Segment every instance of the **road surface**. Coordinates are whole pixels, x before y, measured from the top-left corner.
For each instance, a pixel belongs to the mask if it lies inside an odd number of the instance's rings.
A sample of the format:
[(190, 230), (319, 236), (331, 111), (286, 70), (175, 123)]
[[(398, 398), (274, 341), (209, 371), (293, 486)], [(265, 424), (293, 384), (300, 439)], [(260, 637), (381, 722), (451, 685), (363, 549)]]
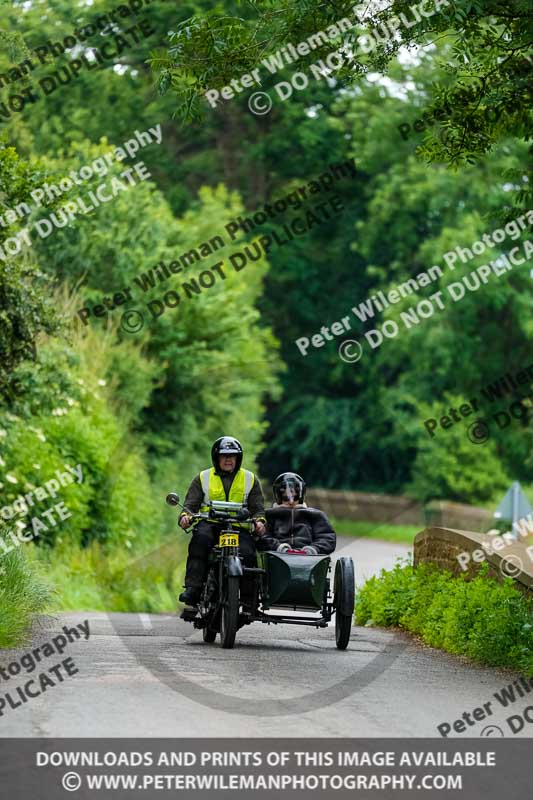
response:
[[(235, 649), (227, 650), (203, 643), (201, 633), (173, 615), (108, 614), (89, 612), (64, 614), (45, 619), (31, 646), (48, 641), (66, 626), (89, 621), (90, 637), (70, 643), (62, 657), (71, 657), (79, 672), (15, 709), (5, 707), (0, 718), (0, 736), (127, 737), (233, 736), (250, 737), (277, 736), (375, 737), (380, 736), (440, 736), (436, 727), (492, 700), (493, 715), (468, 727), (463, 736), (489, 735), (487, 725), (496, 725), (510, 737), (505, 718), (526, 708), (527, 697), (508, 709), (498, 708), (492, 695), (517, 677), (511, 673), (480, 667), (419, 644), (407, 634), (371, 628), (354, 628), (348, 651), (340, 652), (335, 649), (334, 626), (324, 629), (254, 624), (239, 631)], [(408, 554), (407, 546), (364, 539), (341, 539), (337, 553), (354, 557), (358, 582)], [(1, 692), (23, 685), (29, 676), (24, 675), (0, 685)], [(2, 651), (0, 664), (6, 665), (27, 651)], [(531, 723), (519, 735), (530, 736)], [(47, 661), (60, 662), (56, 655)]]

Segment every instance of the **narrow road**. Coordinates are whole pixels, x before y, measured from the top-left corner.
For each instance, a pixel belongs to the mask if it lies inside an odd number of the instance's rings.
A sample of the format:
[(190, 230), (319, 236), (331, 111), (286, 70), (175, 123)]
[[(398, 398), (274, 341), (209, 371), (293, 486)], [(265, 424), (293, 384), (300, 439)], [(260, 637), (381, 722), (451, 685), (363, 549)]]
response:
[[(61, 658), (72, 657), (78, 672), (16, 709), (4, 707), (0, 722), (0, 737), (31, 736), (162, 736), (327, 736), (350, 737), (381, 736), (440, 736), (436, 727), (492, 700), (494, 714), (468, 728), (462, 736), (479, 736), (490, 722), (510, 735), (504, 719), (528, 706), (527, 697), (511, 709), (499, 708), (492, 695), (517, 677), (509, 673), (478, 667), (419, 644), (406, 634), (371, 628), (354, 628), (348, 651), (340, 652), (335, 649), (334, 628), (322, 629), (254, 624), (239, 631), (234, 650), (222, 650), (218, 644), (203, 644), (201, 633), (173, 615), (87, 613), (60, 614), (56, 619), (47, 618), (32, 644), (33, 648), (60, 633), (62, 627), (89, 621), (90, 637), (70, 643)], [(408, 554), (406, 546), (365, 539), (341, 539), (336, 555), (351, 555), (355, 560), (358, 582)], [(22, 674), (0, 687), (13, 692), (33, 675)], [(18, 652), (2, 651), (0, 664), (5, 665), (28, 651), (28, 647)], [(61, 660), (56, 654), (45, 667)], [(520, 735), (530, 736), (527, 725)]]

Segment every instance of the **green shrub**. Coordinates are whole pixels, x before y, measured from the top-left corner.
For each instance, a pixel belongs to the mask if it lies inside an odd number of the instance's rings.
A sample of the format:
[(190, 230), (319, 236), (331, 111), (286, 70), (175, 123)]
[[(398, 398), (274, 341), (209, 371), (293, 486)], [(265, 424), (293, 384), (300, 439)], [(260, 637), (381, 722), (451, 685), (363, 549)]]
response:
[[(104, 332), (90, 330), (76, 336), (75, 348), (49, 340), (42, 345), (40, 358), (30, 379), (21, 367), (17, 378), (25, 389), (9, 409), (0, 407), (0, 507), (11, 505), (18, 497), (36, 489), (70, 466), (81, 465), (83, 480), (61, 487), (56, 498), (45, 497), (19, 519), (31, 532), (33, 516), (39, 520), (37, 544), (53, 545), (60, 541), (83, 544), (96, 540), (128, 548), (136, 541), (153, 542), (159, 538), (163, 524), (163, 503), (152, 483), (148, 465), (145, 461), (143, 440), (128, 427), (146, 401), (153, 369), (130, 344), (123, 343), (115, 349), (113, 338)], [(71, 516), (55, 525), (46, 521), (41, 514), (59, 502), (64, 502)], [(134, 369), (135, 381), (128, 384), (121, 372), (114, 372), (117, 356), (119, 350), (120, 359)], [(128, 404), (125, 394), (135, 390), (135, 400)]]
[(501, 583), (487, 576), (488, 569), (485, 564), (476, 577), (468, 580), (463, 576), (455, 577), (450, 572), (423, 564), (415, 568), (398, 562), (392, 571), (382, 570), (380, 577), (372, 577), (359, 591), (356, 604), (356, 620), (358, 624), (401, 627), (418, 635), (429, 645), (494, 666), (508, 666), (533, 676), (533, 603), (518, 590), (511, 578), (505, 578)]
[[(52, 592), (37, 575), (34, 567), (28, 563), (21, 547), (3, 555), (0, 559), (0, 648), (13, 648), (23, 643), (26, 635), (36, 615), (44, 610), (52, 599)], [(0, 526), (0, 534), (5, 541), (8, 534), (7, 528)]]

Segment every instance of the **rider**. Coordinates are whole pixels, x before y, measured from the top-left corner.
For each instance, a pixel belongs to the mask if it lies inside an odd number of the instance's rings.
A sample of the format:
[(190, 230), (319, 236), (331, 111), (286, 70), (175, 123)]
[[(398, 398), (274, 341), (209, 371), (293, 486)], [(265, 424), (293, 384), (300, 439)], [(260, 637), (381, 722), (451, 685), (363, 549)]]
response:
[[(212, 468), (201, 471), (192, 481), (186, 496), (184, 505), (187, 510), (182, 512), (179, 519), (179, 524), (184, 530), (194, 522), (191, 514), (209, 510), (207, 504), (211, 501), (224, 501), (237, 502), (248, 507), (250, 517), (254, 518), (255, 535), (260, 535), (265, 532), (264, 499), (259, 479), (251, 472), (241, 468), (243, 457), (243, 450), (239, 440), (230, 436), (222, 436), (215, 441), (211, 450)], [(185, 578), (185, 591), (180, 594), (179, 600), (188, 605), (194, 605), (198, 602), (206, 575), (209, 552), (216, 543), (219, 531), (218, 527), (202, 519), (194, 530), (189, 546)], [(250, 535), (244, 529), (240, 534), (239, 546), (245, 565), (255, 566), (255, 545)]]
[(300, 549), (309, 555), (328, 554), (334, 551), (336, 546), (336, 535), (325, 513), (317, 509), (308, 507), (305, 501), (306, 483), (297, 473), (286, 472), (277, 477), (273, 485), (273, 491), (275, 502), (272, 508), (265, 511), (267, 530), (265, 534), (258, 537), (257, 546), (259, 550), (284, 552), (291, 549)]

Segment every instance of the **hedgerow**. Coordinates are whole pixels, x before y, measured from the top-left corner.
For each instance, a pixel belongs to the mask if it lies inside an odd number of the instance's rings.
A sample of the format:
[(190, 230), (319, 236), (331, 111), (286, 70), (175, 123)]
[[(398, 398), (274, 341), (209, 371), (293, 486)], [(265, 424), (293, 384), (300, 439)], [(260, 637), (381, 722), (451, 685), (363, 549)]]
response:
[(398, 562), (392, 570), (382, 570), (380, 576), (370, 578), (359, 591), (356, 604), (356, 623), (363, 625), (390, 626), (403, 628), (419, 636), (427, 644), (488, 665), (514, 668), (533, 677), (533, 602), (520, 592), (511, 578), (506, 578), (501, 582), (489, 577), (486, 564), (472, 580), (426, 564), (415, 567)]

